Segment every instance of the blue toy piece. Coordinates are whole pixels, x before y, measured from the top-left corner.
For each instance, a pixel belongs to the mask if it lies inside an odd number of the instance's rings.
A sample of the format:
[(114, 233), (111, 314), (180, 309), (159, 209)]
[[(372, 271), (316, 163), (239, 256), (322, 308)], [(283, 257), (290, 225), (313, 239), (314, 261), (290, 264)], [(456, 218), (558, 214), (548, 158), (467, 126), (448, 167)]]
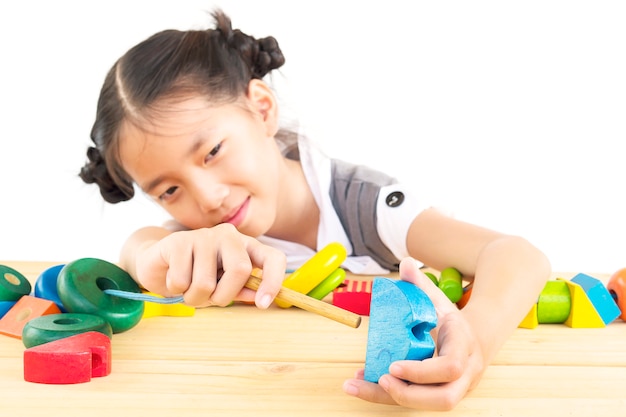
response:
[(57, 290), (57, 281), (59, 273), (65, 265), (63, 264), (49, 267), (41, 273), (37, 279), (34, 288), (34, 293), (35, 297), (46, 299), (55, 303), (59, 308), (62, 313), (66, 313), (67, 311), (64, 307)]
[(570, 280), (582, 287), (591, 302), (605, 325), (607, 325), (620, 316), (621, 312), (615, 301), (608, 290), (601, 281), (586, 274), (579, 273)]
[(387, 373), (392, 362), (399, 360), (422, 360), (433, 356), (435, 349), (435, 344), (430, 334), (430, 330), (436, 326), (437, 320), (436, 312), (433, 304), (429, 297), (419, 288), (413, 284), (399, 280), (377, 277), (373, 282), (364, 379), (368, 381), (377, 383), (380, 377)]
[(2, 318), (17, 302), (15, 301), (0, 301), (0, 318)]

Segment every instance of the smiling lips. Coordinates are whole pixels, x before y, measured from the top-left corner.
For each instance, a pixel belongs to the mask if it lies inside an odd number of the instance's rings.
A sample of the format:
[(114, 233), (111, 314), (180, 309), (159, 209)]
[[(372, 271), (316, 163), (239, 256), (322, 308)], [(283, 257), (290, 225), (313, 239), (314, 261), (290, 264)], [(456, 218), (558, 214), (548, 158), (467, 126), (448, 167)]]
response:
[(249, 196), (234, 212), (234, 213), (224, 218), (223, 223), (229, 223), (237, 227), (243, 222), (246, 216), (250, 199)]

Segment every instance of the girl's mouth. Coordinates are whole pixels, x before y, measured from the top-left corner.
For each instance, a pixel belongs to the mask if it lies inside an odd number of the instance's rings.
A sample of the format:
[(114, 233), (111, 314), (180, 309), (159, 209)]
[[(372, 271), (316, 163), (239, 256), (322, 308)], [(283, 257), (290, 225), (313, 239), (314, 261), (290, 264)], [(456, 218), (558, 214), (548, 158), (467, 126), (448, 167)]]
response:
[(224, 219), (223, 223), (229, 223), (237, 227), (245, 220), (247, 213), (250, 200), (249, 196), (239, 207), (233, 214), (228, 217)]

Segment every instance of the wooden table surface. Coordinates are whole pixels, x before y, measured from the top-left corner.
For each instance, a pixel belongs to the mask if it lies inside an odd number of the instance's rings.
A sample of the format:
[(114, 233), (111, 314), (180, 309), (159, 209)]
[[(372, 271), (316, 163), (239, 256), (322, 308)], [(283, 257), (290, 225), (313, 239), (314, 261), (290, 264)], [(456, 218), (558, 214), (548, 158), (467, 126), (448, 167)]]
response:
[[(443, 415), (436, 412), (420, 412), (400, 407), (368, 403), (344, 394), (341, 383), (364, 365), (367, 339), (368, 318), (356, 329), (296, 308), (282, 309), (275, 307), (262, 311), (247, 305), (199, 309), (193, 317), (148, 317), (127, 332), (115, 334), (112, 341), (112, 374), (82, 384), (50, 385), (25, 382), (23, 378), (23, 345), (21, 340), (0, 335), (0, 416), (169, 416), (345, 416), (424, 416)], [(561, 324), (541, 325), (534, 329), (517, 329), (489, 367), (480, 383), (448, 416), (585, 416), (626, 416), (626, 324), (619, 319), (606, 327), (597, 329), (573, 329)], [(33, 282), (44, 269), (55, 264), (50, 262), (0, 262), (18, 270)], [(608, 274), (589, 274), (606, 282)], [(553, 275), (569, 279), (574, 273)]]

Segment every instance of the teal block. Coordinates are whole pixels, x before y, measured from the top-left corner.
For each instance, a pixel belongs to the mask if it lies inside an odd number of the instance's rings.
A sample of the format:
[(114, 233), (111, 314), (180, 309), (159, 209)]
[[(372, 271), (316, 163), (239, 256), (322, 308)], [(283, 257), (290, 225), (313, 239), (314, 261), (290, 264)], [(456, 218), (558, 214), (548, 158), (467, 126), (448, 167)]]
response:
[(368, 381), (377, 383), (380, 377), (387, 373), (392, 362), (399, 360), (422, 360), (433, 356), (435, 349), (435, 343), (429, 332), (436, 326), (437, 316), (433, 303), (423, 290), (413, 284), (399, 280), (377, 277), (373, 281), (372, 291), (364, 379)]
[(571, 279), (571, 281), (581, 286), (606, 326), (620, 316), (621, 312), (615, 301), (606, 287), (600, 280), (585, 274), (579, 273)]

